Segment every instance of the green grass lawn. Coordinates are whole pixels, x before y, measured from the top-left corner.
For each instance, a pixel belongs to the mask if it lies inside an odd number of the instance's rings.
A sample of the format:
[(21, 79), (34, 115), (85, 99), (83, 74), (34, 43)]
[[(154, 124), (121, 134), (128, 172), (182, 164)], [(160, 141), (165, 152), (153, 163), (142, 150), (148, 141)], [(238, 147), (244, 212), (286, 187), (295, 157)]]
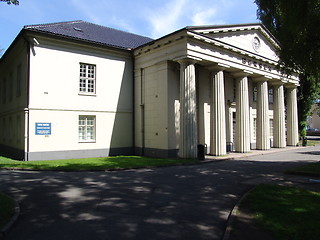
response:
[[(314, 140), (308, 139), (307, 142), (307, 146), (315, 146), (319, 144), (320, 144), (320, 141), (318, 140)], [(302, 140), (299, 141), (299, 146), (302, 146)]]
[(165, 159), (151, 158), (136, 156), (119, 156), (115, 157), (90, 158), (80, 159), (55, 160), (41, 161), (17, 161), (4, 157), (0, 157), (0, 168), (20, 169), (41, 170), (54, 170), (67, 171), (90, 170), (103, 170), (124, 169), (128, 168), (149, 167), (162, 166), (175, 165), (195, 163), (199, 161), (196, 159)]
[(320, 193), (308, 191), (302, 189), (291, 187), (287, 187), (275, 185), (260, 185), (248, 194), (242, 205), (252, 211), (258, 220), (259, 225), (272, 232), (276, 239), (305, 240), (305, 239), (312, 240), (319, 239), (320, 233)]
[(14, 211), (14, 202), (12, 199), (5, 195), (1, 193), (0, 194), (0, 229), (7, 223), (12, 215), (13, 215)]

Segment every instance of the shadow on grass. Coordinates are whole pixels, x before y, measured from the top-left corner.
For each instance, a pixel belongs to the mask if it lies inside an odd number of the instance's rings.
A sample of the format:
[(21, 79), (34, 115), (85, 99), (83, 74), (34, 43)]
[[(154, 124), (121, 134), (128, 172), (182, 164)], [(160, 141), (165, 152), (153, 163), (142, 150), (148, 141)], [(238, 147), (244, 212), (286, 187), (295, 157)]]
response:
[(299, 152), (300, 154), (311, 155), (320, 155), (320, 151), (310, 151), (306, 152)]
[(27, 162), (17, 161), (6, 158), (0, 158), (0, 168), (18, 169), (39, 170), (45, 170), (68, 171), (85, 171), (114, 170), (135, 168), (150, 167), (167, 166), (188, 164), (192, 163), (196, 163), (199, 161), (195, 159), (163, 159), (149, 158), (137, 156), (119, 156), (115, 157), (95, 158), (78, 159), (58, 160), (35, 161), (31, 161)]
[(262, 184), (257, 187), (247, 195), (243, 203), (244, 206), (252, 211), (255, 217), (263, 228), (272, 232), (277, 239), (305, 239), (314, 240), (319, 239), (320, 233), (319, 222), (320, 224), (320, 192), (312, 192), (298, 188), (274, 185), (268, 185)]

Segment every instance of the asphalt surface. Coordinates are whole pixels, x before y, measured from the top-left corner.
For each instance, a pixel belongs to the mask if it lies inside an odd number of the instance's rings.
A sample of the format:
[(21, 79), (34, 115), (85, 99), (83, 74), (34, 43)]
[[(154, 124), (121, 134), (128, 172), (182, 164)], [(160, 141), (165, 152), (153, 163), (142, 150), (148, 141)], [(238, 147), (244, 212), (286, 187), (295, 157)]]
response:
[(221, 239), (225, 230), (228, 216), (230, 212), (241, 196), (255, 185), (260, 183), (284, 180), (292, 176), (283, 175), (283, 170), (309, 162), (320, 160), (320, 146), (315, 147), (301, 148), (264, 155), (250, 157), (242, 159), (218, 161), (198, 165), (180, 166), (150, 169), (131, 170), (110, 172), (44, 172), (0, 170), (0, 191), (13, 197), (20, 202), (21, 213), (18, 220), (5, 238), (6, 240), (71, 239), (140, 239), (193, 239)]

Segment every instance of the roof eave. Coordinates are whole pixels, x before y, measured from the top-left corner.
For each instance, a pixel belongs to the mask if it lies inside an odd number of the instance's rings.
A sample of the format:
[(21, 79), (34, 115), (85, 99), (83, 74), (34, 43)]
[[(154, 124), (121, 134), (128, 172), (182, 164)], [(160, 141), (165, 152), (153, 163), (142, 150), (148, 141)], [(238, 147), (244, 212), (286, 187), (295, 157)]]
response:
[(52, 37), (59, 39), (76, 41), (79, 42), (97, 46), (110, 48), (128, 52), (132, 52), (132, 48), (127, 48), (119, 46), (117, 46), (109, 44), (105, 44), (100, 42), (92, 41), (84, 39), (73, 37), (72, 37), (65, 35), (52, 33), (35, 29), (25, 29), (26, 32), (34, 33)]

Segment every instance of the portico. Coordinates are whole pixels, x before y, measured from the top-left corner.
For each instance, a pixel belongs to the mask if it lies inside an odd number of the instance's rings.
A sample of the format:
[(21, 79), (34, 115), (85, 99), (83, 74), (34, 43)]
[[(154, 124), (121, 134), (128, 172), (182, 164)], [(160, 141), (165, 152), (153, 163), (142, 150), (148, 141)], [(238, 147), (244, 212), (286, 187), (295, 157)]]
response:
[[(287, 145), (295, 146), (298, 142), (296, 91), (299, 81), (296, 76), (286, 77), (276, 70), (276, 66), (278, 59), (275, 53), (276, 41), (262, 25), (258, 24), (246, 25), (195, 27), (185, 28), (140, 48), (135, 51), (136, 68), (135, 73), (135, 117), (135, 134), (136, 150), (150, 156), (166, 157), (197, 158), (197, 144), (207, 145), (207, 154), (216, 156), (225, 155), (227, 151), (248, 152), (252, 149), (267, 150), (272, 147), (283, 148)], [(285, 95), (287, 106), (285, 106)]]

